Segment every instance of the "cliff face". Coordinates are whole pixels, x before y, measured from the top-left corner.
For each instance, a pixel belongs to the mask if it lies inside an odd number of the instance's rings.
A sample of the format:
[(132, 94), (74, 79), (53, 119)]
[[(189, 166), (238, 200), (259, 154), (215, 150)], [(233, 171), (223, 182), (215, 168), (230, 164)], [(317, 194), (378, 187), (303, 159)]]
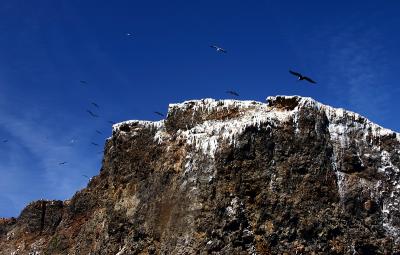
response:
[(167, 120), (158, 122), (130, 121), (114, 125), (112, 137), (106, 141), (103, 164), (100, 174), (92, 179), (87, 188), (78, 192), (68, 201), (37, 201), (28, 205), (17, 219), (4, 219), (0, 221), (0, 254), (254, 254), (393, 254), (400, 251), (400, 212), (399, 203), (400, 181), (400, 135), (376, 125), (357, 114), (323, 105), (309, 98), (276, 96), (268, 98), (268, 104), (251, 101), (214, 100), (208, 99), (170, 105)]

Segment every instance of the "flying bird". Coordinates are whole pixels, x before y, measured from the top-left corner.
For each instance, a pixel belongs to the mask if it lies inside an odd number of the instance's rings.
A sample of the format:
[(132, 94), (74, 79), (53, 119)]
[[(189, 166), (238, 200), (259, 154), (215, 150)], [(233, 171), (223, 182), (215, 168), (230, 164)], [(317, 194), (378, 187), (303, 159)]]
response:
[(95, 118), (100, 117), (98, 115), (89, 110), (86, 111), (91, 115), (91, 116)]
[(132, 33), (126, 33), (126, 36), (132, 36)]
[(225, 92), (234, 96), (238, 97), (239, 95), (237, 92), (233, 91), (227, 91)]
[(164, 114), (160, 113), (161, 112), (154, 111), (154, 113), (160, 116), (164, 117)]
[(97, 130), (96, 129), (96, 133), (101, 134), (103, 134), (101, 131)]
[(313, 83), (315, 84), (316, 82), (312, 80), (312, 79), (306, 76), (304, 76), (301, 74), (300, 73), (289, 70), (290, 73), (296, 76), (297, 76), (299, 81), (304, 80), (309, 81), (307, 82)]
[(106, 121), (111, 124), (115, 124), (117, 122), (110, 120)]
[(226, 53), (228, 52), (224, 49), (218, 46), (214, 45), (210, 45), (210, 47), (215, 49), (217, 52)]
[(80, 83), (83, 84), (87, 85), (88, 83), (88, 82), (84, 80), (80, 80)]
[(91, 102), (91, 104), (97, 108), (99, 108), (99, 105), (94, 102)]
[(95, 146), (99, 146), (99, 144), (92, 142), (90, 143)]
[(6, 139), (1, 142), (6, 143), (9, 141)]
[(63, 165), (67, 163), (68, 162), (63, 161), (65, 162), (60, 162), (59, 165)]

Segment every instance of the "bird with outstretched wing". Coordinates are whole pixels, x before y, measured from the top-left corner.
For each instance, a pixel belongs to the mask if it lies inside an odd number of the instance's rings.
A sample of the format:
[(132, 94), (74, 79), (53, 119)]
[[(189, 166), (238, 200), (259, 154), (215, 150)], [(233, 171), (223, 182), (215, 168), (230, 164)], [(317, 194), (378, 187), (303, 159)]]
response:
[(228, 52), (224, 49), (216, 45), (210, 45), (211, 48), (213, 48), (218, 52), (226, 53)]
[(316, 82), (310, 78), (306, 76), (304, 76), (300, 73), (290, 70), (288, 71), (293, 75), (297, 76), (299, 81), (304, 80), (308, 81), (308, 82), (316, 84)]

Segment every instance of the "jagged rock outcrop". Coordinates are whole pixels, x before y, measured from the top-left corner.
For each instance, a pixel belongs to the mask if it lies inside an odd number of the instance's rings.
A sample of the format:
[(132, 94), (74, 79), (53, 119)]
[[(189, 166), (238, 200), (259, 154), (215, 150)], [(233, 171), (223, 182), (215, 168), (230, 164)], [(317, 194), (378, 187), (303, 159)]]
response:
[(98, 176), (94, 177), (86, 188), (78, 192), (68, 201), (37, 201), (28, 205), (17, 219), (4, 219), (0, 221), (0, 254), (265, 254), (400, 254), (400, 216), (399, 199), (400, 135), (372, 123), (358, 114), (320, 104), (310, 98), (278, 96), (268, 98), (268, 104), (251, 101), (216, 100), (208, 99), (191, 101), (170, 105), (167, 120), (158, 122), (130, 121), (113, 125), (113, 136), (107, 140), (102, 168)]

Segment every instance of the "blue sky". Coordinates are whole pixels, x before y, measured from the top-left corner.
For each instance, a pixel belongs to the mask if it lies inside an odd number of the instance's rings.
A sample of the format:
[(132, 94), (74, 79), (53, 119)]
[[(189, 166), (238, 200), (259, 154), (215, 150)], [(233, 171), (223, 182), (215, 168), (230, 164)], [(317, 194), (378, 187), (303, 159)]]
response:
[[(242, 99), (264, 101), (267, 96), (280, 94), (310, 96), (324, 103), (358, 112), (379, 124), (400, 132), (399, 105), (400, 91), (396, 76), (400, 69), (399, 55), (400, 35), (400, 2), (394, 1), (243, 1), (121, 1), (42, 0), (38, 1), (5, 0), (0, 3), (0, 140), (8, 139), (7, 143), (0, 143), (0, 217), (18, 216), (21, 209), (30, 201), (43, 198), (52, 199), (67, 199), (88, 183), (83, 174), (91, 176), (99, 172), (104, 141), (111, 133), (111, 125), (106, 120), (122, 121), (132, 119), (158, 120), (153, 111), (166, 112), (168, 103), (201, 98), (229, 98), (225, 90), (236, 90)], [(315, 86), (297, 81), (288, 73), (288, 69), (300, 71), (312, 77), (319, 83)], [(228, 54), (219, 54), (209, 47), (211, 43), (226, 48)], [(90, 118), (87, 109), (99, 114), (100, 118)], [(99, 109), (95, 108), (90, 102), (97, 102)], [(65, 165), (58, 164), (67, 161)]]

